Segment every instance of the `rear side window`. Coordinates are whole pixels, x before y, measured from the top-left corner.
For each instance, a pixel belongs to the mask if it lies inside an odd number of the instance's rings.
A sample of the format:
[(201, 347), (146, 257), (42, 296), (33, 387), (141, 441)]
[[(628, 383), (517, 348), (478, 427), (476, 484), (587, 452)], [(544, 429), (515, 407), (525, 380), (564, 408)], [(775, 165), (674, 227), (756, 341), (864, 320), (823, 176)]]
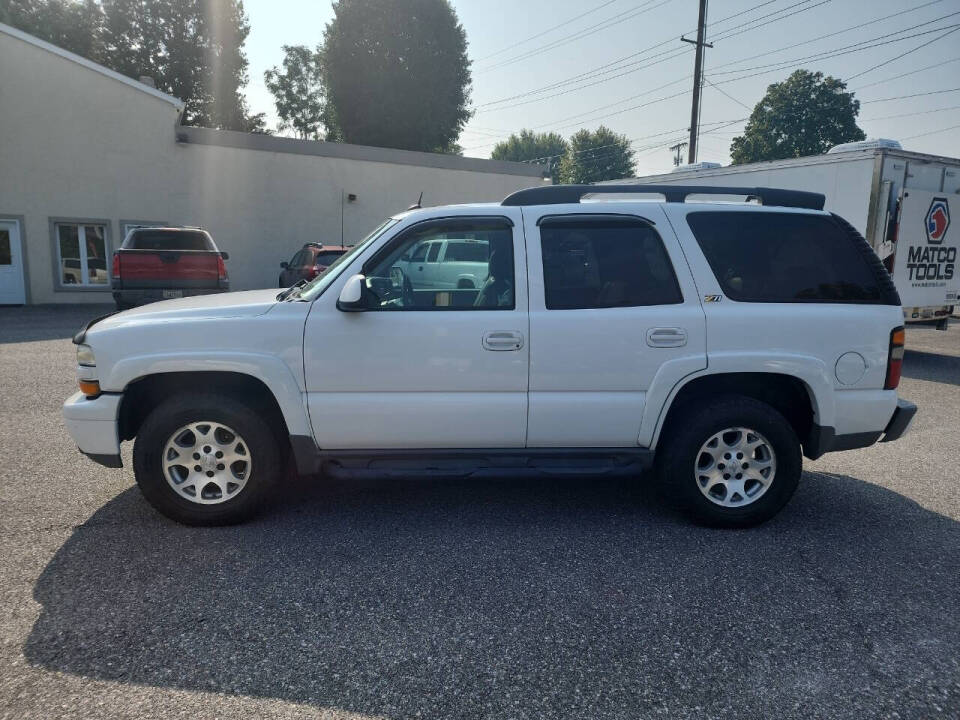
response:
[(478, 241), (460, 242), (448, 241), (447, 248), (444, 257), (444, 262), (478, 262), (487, 263), (489, 255), (488, 248), (488, 243), (484, 241)]
[(212, 251), (216, 249), (206, 234), (199, 231), (193, 231), (153, 229), (149, 230), (135, 230), (125, 245), (128, 249), (149, 250), (176, 250), (199, 251)]
[(543, 219), (540, 224), (546, 308), (552, 310), (641, 306), (682, 303), (682, 297), (673, 269), (660, 237), (650, 224), (637, 218), (599, 217), (594, 218), (567, 216)]
[(688, 214), (687, 221), (725, 294), (733, 300), (755, 302), (884, 303), (884, 295), (880, 280), (868, 264), (865, 255), (854, 243), (854, 238), (831, 217), (798, 213), (732, 212), (696, 212)]

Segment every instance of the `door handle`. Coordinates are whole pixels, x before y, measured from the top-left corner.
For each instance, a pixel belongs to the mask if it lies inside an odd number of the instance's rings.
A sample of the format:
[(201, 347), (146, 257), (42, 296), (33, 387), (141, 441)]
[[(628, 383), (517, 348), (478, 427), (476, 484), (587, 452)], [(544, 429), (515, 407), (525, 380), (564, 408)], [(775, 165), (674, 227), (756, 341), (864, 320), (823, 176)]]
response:
[(510, 331), (511, 332), (492, 332), (486, 333), (483, 337), (483, 345), (484, 349), (492, 351), (515, 351), (521, 349), (524, 343), (524, 337), (522, 333)]
[(684, 328), (668, 327), (658, 327), (649, 329), (646, 334), (646, 342), (650, 347), (666, 348), (681, 347), (687, 344), (687, 332)]

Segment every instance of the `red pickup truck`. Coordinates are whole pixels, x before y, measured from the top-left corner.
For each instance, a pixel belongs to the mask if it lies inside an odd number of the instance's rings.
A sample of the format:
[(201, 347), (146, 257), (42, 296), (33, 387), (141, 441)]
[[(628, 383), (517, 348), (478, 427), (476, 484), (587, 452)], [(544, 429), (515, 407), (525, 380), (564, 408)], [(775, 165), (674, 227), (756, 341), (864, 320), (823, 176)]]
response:
[(229, 281), (224, 261), (229, 257), (227, 253), (219, 251), (208, 233), (202, 229), (157, 227), (153, 228), (135, 228), (128, 233), (120, 249), (114, 254), (111, 273), (113, 294), (118, 310), (122, 310), (155, 301), (186, 296), (224, 292), (229, 290)]

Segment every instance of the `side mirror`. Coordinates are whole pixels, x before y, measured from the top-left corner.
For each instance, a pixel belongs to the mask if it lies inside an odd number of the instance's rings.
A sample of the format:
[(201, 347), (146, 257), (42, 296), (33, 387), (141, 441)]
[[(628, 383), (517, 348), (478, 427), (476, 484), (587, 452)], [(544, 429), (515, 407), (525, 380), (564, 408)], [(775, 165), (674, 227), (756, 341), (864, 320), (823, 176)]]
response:
[(366, 310), (366, 277), (362, 274), (355, 274), (348, 279), (342, 289), (336, 305), (339, 310), (346, 312), (358, 312)]
[(224, 261), (229, 260), (229, 253), (221, 250), (220, 255)]
[(287, 269), (288, 267), (288, 262), (284, 261), (280, 263), (280, 267), (283, 269)]

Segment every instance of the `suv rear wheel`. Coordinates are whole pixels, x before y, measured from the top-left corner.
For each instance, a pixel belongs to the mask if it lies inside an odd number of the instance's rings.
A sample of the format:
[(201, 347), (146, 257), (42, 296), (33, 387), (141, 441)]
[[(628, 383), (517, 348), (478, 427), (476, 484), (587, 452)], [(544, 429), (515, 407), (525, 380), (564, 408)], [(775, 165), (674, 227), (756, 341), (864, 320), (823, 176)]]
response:
[(254, 514), (268, 500), (270, 487), (277, 481), (283, 463), (276, 439), (269, 426), (255, 410), (229, 396), (212, 393), (174, 396), (157, 406), (145, 420), (138, 433), (134, 447), (134, 467), (136, 479), (144, 495), (154, 507), (169, 518), (188, 525), (219, 525), (240, 522)]
[(763, 522), (774, 516), (791, 498), (797, 487), (802, 469), (801, 447), (793, 429), (787, 420), (771, 406), (748, 397), (730, 395), (685, 406), (679, 419), (666, 429), (657, 452), (657, 469), (661, 488), (697, 520), (708, 525), (728, 527), (749, 527)]

